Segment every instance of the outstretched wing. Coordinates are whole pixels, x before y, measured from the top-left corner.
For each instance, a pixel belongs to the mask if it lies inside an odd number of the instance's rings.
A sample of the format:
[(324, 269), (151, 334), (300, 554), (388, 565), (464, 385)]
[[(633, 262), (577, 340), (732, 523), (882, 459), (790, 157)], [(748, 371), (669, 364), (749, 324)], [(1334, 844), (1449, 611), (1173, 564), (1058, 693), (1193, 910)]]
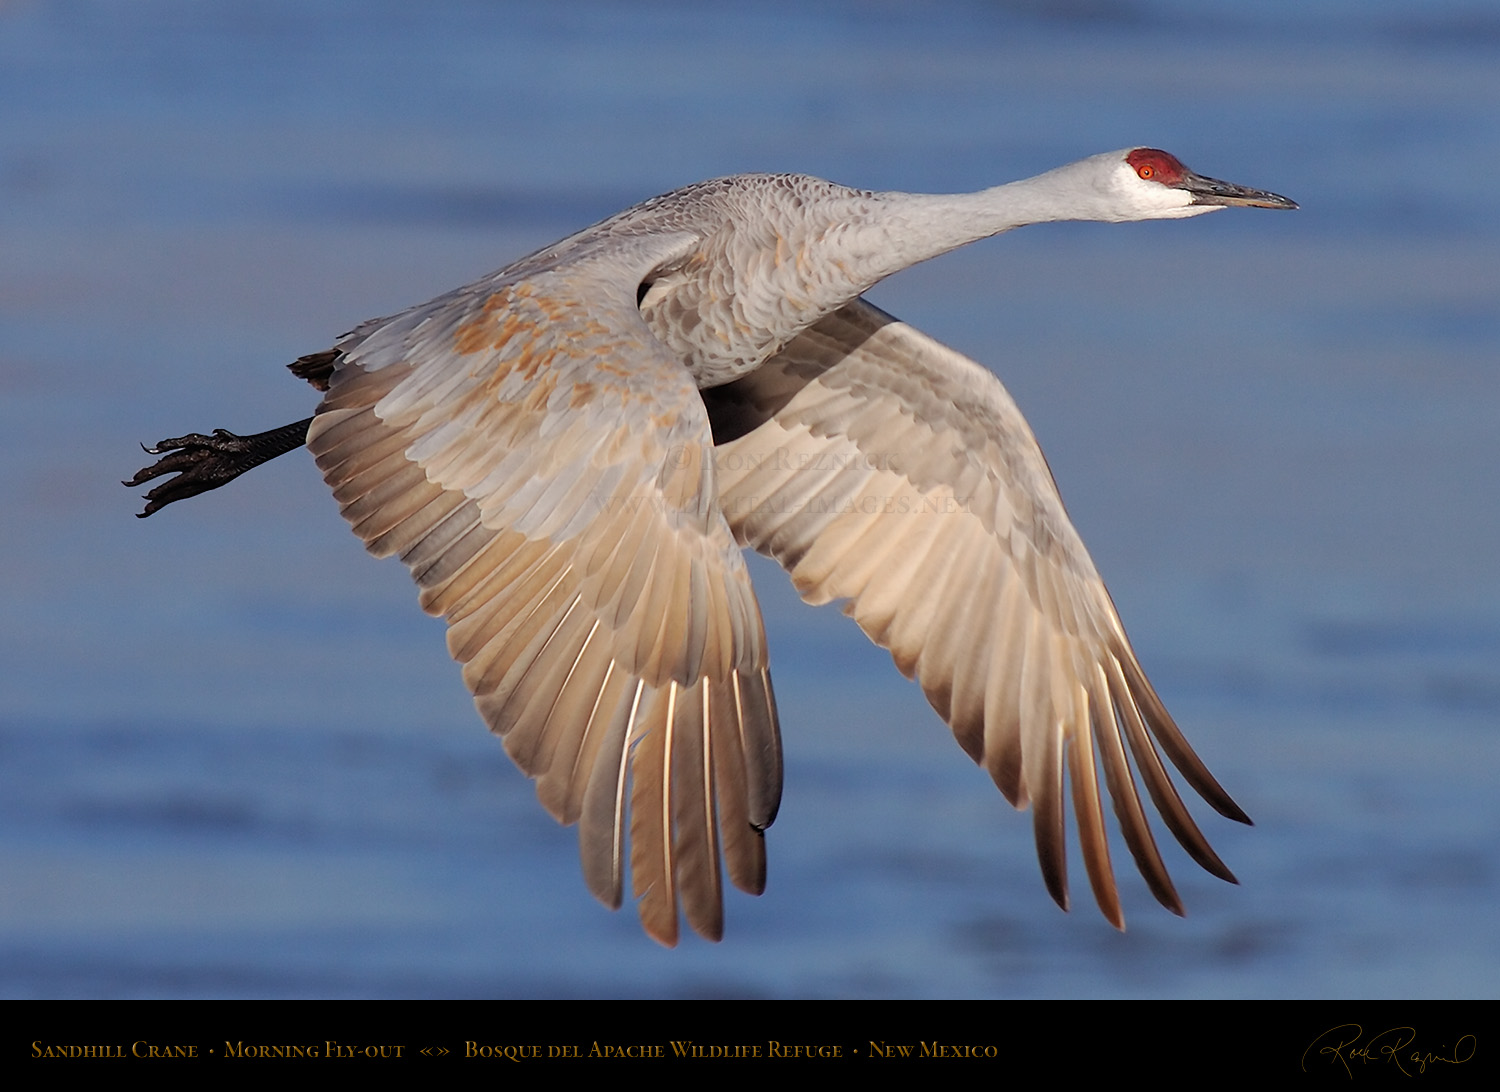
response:
[(737, 887), (758, 894), (764, 887), (763, 829), (773, 821), (780, 794), (780, 747), (762, 623), (743, 559), (719, 509), (708, 419), (691, 377), (653, 338), (635, 306), (636, 288), (653, 267), (683, 253), (692, 236), (624, 240), (553, 266), (533, 261), (385, 321), (367, 324), (345, 339), (307, 442), (352, 527), (376, 556), (398, 554), (412, 570), (424, 609), (447, 618), (449, 646), (484, 718), (537, 788), (540, 801), (564, 824), (578, 822), (583, 868), (591, 891), (612, 908), (622, 903), (627, 821), (633, 886), (645, 931), (665, 945), (677, 942), (679, 902), (694, 930), (716, 940), (722, 933), (720, 855)]
[(1150, 795), (1178, 840), (1206, 870), (1229, 881), (1234, 878), (1207, 843), (1174, 790), (1151, 736), (1203, 798), (1228, 817), (1249, 822), (1189, 747), (1144, 675), (1102, 582), (1069, 519), (1032, 433), (1001, 383), (984, 368), (858, 299), (813, 326), (753, 375), (704, 394), (721, 445), (717, 451), (721, 501), (737, 538), (786, 566), (803, 599), (816, 604), (838, 600), (872, 640), (889, 649), (903, 674), (918, 677), (932, 705), (1015, 807), (1035, 806), (1035, 837), (1047, 889), (1065, 910), (1068, 904), (1064, 833), (1065, 762), (1091, 886), (1106, 918), (1124, 927), (1106, 840), (1096, 765), (1100, 763), (1127, 845), (1158, 901), (1179, 915), (1182, 908), (1149, 829), (1126, 755), (1127, 745)]

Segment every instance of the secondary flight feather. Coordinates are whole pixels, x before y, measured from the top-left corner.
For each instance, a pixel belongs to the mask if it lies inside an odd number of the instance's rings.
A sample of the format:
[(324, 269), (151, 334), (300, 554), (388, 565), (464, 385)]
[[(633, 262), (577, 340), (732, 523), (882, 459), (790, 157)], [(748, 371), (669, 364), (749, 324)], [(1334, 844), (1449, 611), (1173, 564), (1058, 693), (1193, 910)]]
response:
[(922, 690), (963, 747), (1016, 807), (1031, 807), (1046, 888), (1066, 908), (1065, 808), (1070, 791), (1090, 886), (1105, 917), (1124, 927), (1103, 818), (1100, 769), (1127, 847), (1158, 901), (1183, 912), (1147, 821), (1138, 780), (1170, 831), (1205, 870), (1233, 881), (1182, 803), (1161, 756), (1220, 814), (1249, 821), (1193, 752), (1147, 680), (1022, 415), (993, 373), (864, 302), (860, 294), (888, 274), (977, 239), (1041, 220), (1182, 218), (1233, 205), (1294, 209), (1289, 199), (1196, 175), (1167, 153), (1139, 148), (1096, 156), (1034, 178), (963, 196), (858, 191), (801, 175), (747, 175), (701, 183), (638, 205), (465, 287), (389, 318), (373, 320), (290, 367), (325, 394), (313, 418), (251, 437), (191, 434), (147, 449), (164, 457), (126, 484), (176, 474), (147, 493), (146, 516), (306, 443), (348, 522), (375, 556), (397, 555), (410, 567), (424, 609), (447, 619), (448, 644), (479, 711), (560, 822), (577, 823), (585, 881), (600, 901), (618, 908), (628, 883), (648, 935), (672, 946), (682, 919), (710, 940), (723, 936), (722, 877), (751, 894), (764, 890), (766, 832), (781, 793), (781, 745), (764, 628), (739, 548), (749, 546), (780, 561), (809, 603), (837, 602)]

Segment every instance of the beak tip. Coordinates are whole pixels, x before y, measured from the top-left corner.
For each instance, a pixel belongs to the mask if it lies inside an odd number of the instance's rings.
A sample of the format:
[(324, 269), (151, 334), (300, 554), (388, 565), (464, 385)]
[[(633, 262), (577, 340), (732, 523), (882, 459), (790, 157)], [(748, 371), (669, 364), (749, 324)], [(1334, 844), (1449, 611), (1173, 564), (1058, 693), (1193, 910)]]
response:
[(1234, 207), (1255, 207), (1275, 209), (1298, 209), (1298, 203), (1278, 194), (1216, 179), (1200, 176), (1189, 172), (1178, 186), (1189, 193), (1194, 204)]

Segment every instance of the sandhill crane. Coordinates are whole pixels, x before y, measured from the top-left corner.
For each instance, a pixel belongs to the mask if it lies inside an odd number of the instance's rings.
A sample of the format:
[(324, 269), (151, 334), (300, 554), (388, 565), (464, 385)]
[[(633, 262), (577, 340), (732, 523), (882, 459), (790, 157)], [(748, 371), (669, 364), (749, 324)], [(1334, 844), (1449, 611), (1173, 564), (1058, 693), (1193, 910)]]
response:
[(1149, 830), (1126, 751), (1171, 832), (1206, 871), (1234, 882), (1176, 795), (1159, 753), (1223, 816), (1250, 822), (1187, 744), (1142, 671), (1104, 585), (1070, 522), (1031, 430), (993, 373), (866, 303), (860, 295), (887, 275), (970, 242), (1038, 221), (1179, 219), (1230, 206), (1295, 209), (1288, 198), (1199, 176), (1162, 150), (1138, 148), (1097, 155), (1036, 177), (962, 196), (867, 192), (800, 175), (745, 175), (703, 182), (642, 203), (457, 290), (394, 316), (370, 321), (289, 367), (325, 393), (315, 417), (253, 437), (190, 434), (146, 450), (165, 456), (126, 485), (181, 472), (148, 492), (145, 516), (306, 442), (352, 527), (375, 556), (399, 555), (413, 572), (423, 608), (448, 620), (448, 645), (483, 717), (559, 821), (576, 824), (589, 889), (612, 909), (622, 904), (627, 863), (645, 932), (665, 946), (677, 943), (680, 911), (701, 936), (722, 936), (721, 858), (737, 888), (760, 894), (765, 880), (764, 834), (779, 806), (782, 752), (761, 616), (740, 550), (748, 545), (780, 561), (807, 602), (836, 601), (920, 686), (963, 747), (1018, 809), (1030, 805), (1045, 886), (1066, 910), (1065, 768), (1090, 883), (1105, 918), (1124, 928), (1101, 813), (1100, 765), (1129, 851), (1158, 901), (1177, 914), (1183, 909)]

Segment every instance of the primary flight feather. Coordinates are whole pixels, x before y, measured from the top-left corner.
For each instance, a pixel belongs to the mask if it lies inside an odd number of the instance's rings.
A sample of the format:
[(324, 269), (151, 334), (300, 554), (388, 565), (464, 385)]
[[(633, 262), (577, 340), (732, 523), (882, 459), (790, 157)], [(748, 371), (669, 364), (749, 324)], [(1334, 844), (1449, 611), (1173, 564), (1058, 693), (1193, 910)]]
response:
[(798, 175), (746, 175), (700, 183), (631, 208), (474, 283), (392, 317), (371, 321), (290, 367), (326, 393), (313, 418), (251, 437), (190, 434), (148, 449), (164, 457), (126, 484), (177, 474), (148, 492), (145, 516), (306, 442), (354, 531), (376, 556), (400, 555), (418, 584), (423, 608), (448, 620), (448, 643), (481, 714), (561, 823), (578, 823), (584, 878), (599, 900), (618, 908), (628, 881), (646, 931), (663, 945), (677, 943), (680, 917), (711, 940), (723, 935), (721, 860), (734, 886), (758, 894), (765, 883), (764, 831), (775, 819), (781, 788), (781, 743), (762, 620), (739, 548), (748, 545), (778, 560), (809, 603), (836, 601), (919, 684), (962, 746), (1016, 807), (1034, 807), (1037, 847), (1048, 892), (1066, 909), (1065, 781), (1069, 781), (1089, 881), (1104, 916), (1123, 928), (1103, 819), (1100, 768), (1129, 851), (1158, 901), (1178, 914), (1182, 908), (1149, 829), (1136, 777), (1176, 838), (1208, 872), (1233, 881), (1179, 799), (1160, 754), (1222, 815), (1249, 822), (1184, 740), (1138, 664), (1109, 596), (1067, 515), (1039, 448), (1015, 404), (991, 372), (871, 306), (860, 295), (884, 276), (977, 239), (1037, 221), (1182, 218), (1233, 205), (1295, 209), (1289, 199), (1195, 175), (1168, 153), (1136, 147), (975, 194), (938, 196), (860, 191)]

